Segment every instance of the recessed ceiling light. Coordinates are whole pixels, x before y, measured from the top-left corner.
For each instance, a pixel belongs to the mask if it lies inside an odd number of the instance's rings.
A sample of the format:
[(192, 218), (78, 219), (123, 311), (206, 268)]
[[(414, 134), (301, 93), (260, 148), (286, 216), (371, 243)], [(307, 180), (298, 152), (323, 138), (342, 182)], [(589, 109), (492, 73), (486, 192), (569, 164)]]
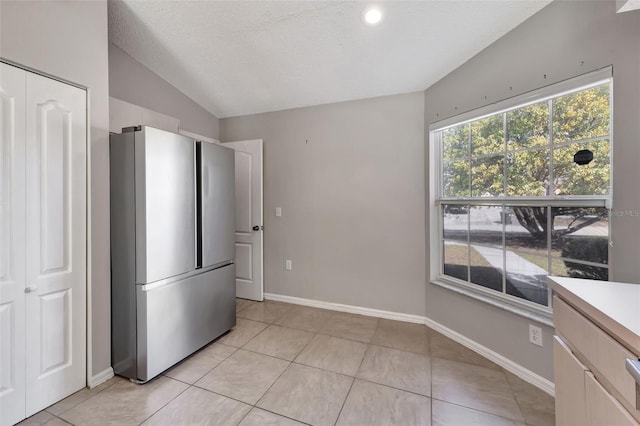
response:
[(371, 7), (371, 8), (366, 9), (364, 13), (363, 14), (364, 21), (369, 25), (375, 25), (379, 23), (382, 19), (382, 12), (379, 8), (375, 7)]

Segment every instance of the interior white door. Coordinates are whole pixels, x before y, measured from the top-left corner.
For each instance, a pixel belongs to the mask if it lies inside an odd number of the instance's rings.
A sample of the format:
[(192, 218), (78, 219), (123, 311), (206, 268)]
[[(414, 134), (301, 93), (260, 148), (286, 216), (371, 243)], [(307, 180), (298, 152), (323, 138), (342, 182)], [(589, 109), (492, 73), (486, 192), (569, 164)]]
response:
[(236, 231), (235, 235), (236, 255), (236, 296), (240, 298), (263, 301), (263, 207), (262, 140), (249, 140), (244, 141), (224, 143), (224, 145), (235, 149), (236, 218)]
[(86, 383), (86, 127), (86, 91), (36, 74), (26, 72), (26, 109), (25, 122), (26, 168), (26, 271), (24, 291), (26, 295), (26, 416), (30, 415), (84, 387)]
[(24, 173), (25, 157), (24, 144), (25, 118), (25, 85), (26, 73), (20, 69), (0, 63), (0, 252), (0, 424), (14, 424), (25, 417), (25, 283), (25, 177)]

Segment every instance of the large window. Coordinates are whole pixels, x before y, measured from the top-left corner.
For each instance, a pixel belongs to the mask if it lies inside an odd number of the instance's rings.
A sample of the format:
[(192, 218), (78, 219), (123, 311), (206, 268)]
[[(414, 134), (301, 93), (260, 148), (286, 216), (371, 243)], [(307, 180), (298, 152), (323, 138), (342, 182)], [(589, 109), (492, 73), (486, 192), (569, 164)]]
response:
[(431, 128), (432, 158), (435, 207), (439, 210), (437, 225), (439, 243), (436, 251), (439, 273), (435, 280), (458, 285), (538, 310), (549, 310), (551, 294), (545, 281), (548, 274), (604, 280), (608, 279), (608, 204), (611, 194), (611, 79), (600, 76), (587, 84), (581, 79), (573, 84), (566, 82), (555, 88), (546, 88), (543, 94), (526, 96), (509, 108), (497, 106), (493, 112), (471, 113)]

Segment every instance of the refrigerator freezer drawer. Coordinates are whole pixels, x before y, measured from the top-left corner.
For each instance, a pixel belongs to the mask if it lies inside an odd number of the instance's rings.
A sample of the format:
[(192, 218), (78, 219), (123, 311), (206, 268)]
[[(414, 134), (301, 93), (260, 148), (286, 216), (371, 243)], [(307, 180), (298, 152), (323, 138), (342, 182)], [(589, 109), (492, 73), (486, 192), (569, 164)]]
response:
[(197, 275), (160, 287), (146, 291), (142, 290), (141, 286), (137, 286), (137, 379), (143, 381), (149, 380), (221, 335), (235, 326), (235, 265), (231, 264), (226, 266)]

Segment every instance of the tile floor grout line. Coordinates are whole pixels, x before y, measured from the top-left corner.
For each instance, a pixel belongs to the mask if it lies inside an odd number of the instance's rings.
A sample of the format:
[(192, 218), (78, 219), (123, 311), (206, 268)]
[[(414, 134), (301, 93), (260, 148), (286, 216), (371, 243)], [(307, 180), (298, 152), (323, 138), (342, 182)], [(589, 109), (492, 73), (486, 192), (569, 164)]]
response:
[(382, 383), (376, 382), (356, 376), (354, 376), (354, 379), (356, 379), (372, 384), (376, 385), (381, 386), (395, 390), (407, 393), (421, 397), (425, 398), (432, 399), (432, 397), (412, 391), (405, 389), (397, 387)]
[(251, 412), (255, 406), (250, 406), (249, 411), (248, 409), (244, 416), (236, 423), (236, 426), (240, 424)]
[(286, 371), (290, 369), (292, 364), (293, 364), (293, 361), (290, 361), (289, 364), (280, 374), (260, 397), (253, 406), (259, 408), (258, 405), (260, 402), (267, 394), (275, 384), (282, 376)]
[[(296, 359), (306, 350), (313, 341), (318, 334), (316, 333), (312, 333), (312, 336), (304, 347), (298, 353), (291, 362), (294, 363), (295, 363)], [(297, 363), (295, 364), (299, 364), (299, 365), (301, 364)]]
[(386, 387), (392, 389), (412, 394), (418, 396), (426, 398), (432, 398), (432, 397), (413, 391), (393, 386), (386, 384), (373, 381), (365, 378), (359, 377), (357, 375), (353, 376), (343, 373), (338, 372), (320, 367), (304, 364), (295, 361), (291, 361), (291, 364), (293, 364), (318, 370), (325, 372), (336, 374), (347, 377), (360, 380), (369, 383)]
[(434, 401), (432, 397), (429, 398), (430, 410), (430, 425), (433, 425), (434, 423), (434, 415), (433, 406), (434, 408), (433, 401)]
[[(283, 317), (287, 312), (284, 313), (278, 316), (271, 321), (264, 321), (256, 320), (251, 318), (243, 317), (238, 315), (238, 312), (236, 312), (236, 318), (246, 319), (249, 320), (267, 323), (267, 324), (272, 325), (277, 321)], [(244, 308), (243, 311), (245, 310)]]
[(524, 412), (522, 409), (520, 402), (508, 376), (508, 375), (505, 369), (502, 369), (504, 375), (510, 390), (522, 417), (524, 421), (525, 424), (526, 422), (526, 417)]
[[(315, 335), (291, 362), (297, 365), (314, 368), (319, 370), (343, 375), (349, 377), (357, 378), (366, 381), (370, 383), (382, 385), (387, 387), (425, 397), (429, 398), (431, 397), (416, 392), (380, 383), (358, 377), (357, 375), (365, 358), (370, 346), (375, 346), (404, 353), (423, 356), (431, 359), (431, 355), (426, 355), (421, 352), (413, 352), (382, 345), (378, 344), (369, 343), (319, 333), (311, 333)], [(358, 370), (354, 376), (347, 374), (324, 368), (301, 363), (297, 361), (298, 358), (311, 343), (315, 337), (320, 335), (331, 337), (348, 341), (367, 345), (367, 349), (361, 360)], [(294, 330), (300, 331), (300, 330), (285, 326), (277, 326)], [(268, 356), (272, 356), (270, 355), (257, 352), (256, 353)], [(282, 359), (284, 358), (273, 357), (277, 359)], [(251, 350), (243, 348), (242, 349), (249, 351)]]
[(523, 423), (527, 422), (521, 422), (518, 420), (498, 414), (486, 411), (476, 408), (464, 405), (454, 402), (437, 398), (431, 397), (432, 401), (437, 401), (456, 406), (481, 413), (508, 420), (512, 422)]
[[(145, 418), (140, 422), (137, 424), (140, 426), (156, 414), (165, 407), (175, 400), (181, 395), (188, 390), (191, 386), (192, 385), (187, 385), (187, 387), (177, 395), (164, 404), (158, 409), (155, 411), (149, 416)], [(147, 383), (149, 382), (147, 382), (143, 384), (136, 384), (137, 386), (141, 386)], [(165, 377), (166, 378), (170, 380), (176, 380), (171, 378)], [(153, 380), (159, 377), (160, 376), (156, 376)], [(179, 383), (183, 383), (184, 384), (183, 382), (178, 381)]]
[(285, 358), (276, 357), (278, 356), (263, 353), (256, 350), (248, 349), (244, 347), (241, 348), (238, 348), (238, 350), (242, 350), (248, 352), (259, 355), (261, 355), (279, 360), (290, 362), (292, 362), (293, 361)]
[(352, 376), (348, 374), (343, 373), (330, 370), (320, 367), (309, 365), (294, 361), (290, 362), (299, 366), (301, 366), (311, 368), (325, 372), (336, 374), (347, 377), (356, 379), (356, 376)]
[(236, 316), (237, 314), (237, 313), (246, 309), (256, 304), (256, 303), (260, 303), (260, 302), (248, 299), (240, 299), (246, 301), (249, 303), (245, 303), (243, 308), (237, 309), (237, 304), (236, 307)]
[(209, 393), (211, 393), (221, 397), (229, 399), (247, 406), (254, 407), (255, 405), (246, 402), (230, 396), (222, 394), (222, 393), (205, 388), (202, 387), (195, 384), (190, 386), (192, 387)]
[[(58, 415), (51, 413), (45, 409), (31, 415), (17, 424), (19, 424), (30, 418), (39, 414), (45, 411), (45, 412), (53, 417), (52, 419), (48, 419), (45, 423), (42, 423), (42, 425), (46, 425), (47, 424), (52, 420), (57, 419), (61, 421), (66, 424), (68, 424), (72, 426), (76, 426), (74, 424), (66, 420), (65, 420)], [(65, 410), (65, 412), (67, 411), (69, 410)]]
[(348, 391), (343, 402), (340, 410), (338, 414), (334, 423), (334, 426), (338, 424), (337, 423), (341, 415), (352, 389), (358, 374), (366, 357), (366, 356), (369, 351), (371, 345), (369, 344), (368, 344), (364, 354), (360, 361), (360, 363), (357, 369), (350, 386)]
[(342, 373), (341, 373), (331, 370), (324, 369), (322, 368), (304, 364), (298, 362), (292, 361), (291, 363), (296, 365), (321, 371), (321, 372), (325, 372), (335, 374), (346, 377), (355, 379), (357, 377)]
[(431, 408), (430, 415), (431, 424), (433, 425), (434, 421), (434, 409), (433, 411), (434, 406), (433, 401), (434, 401), (433, 388), (433, 364), (432, 349), (431, 345), (432, 341), (432, 337), (430, 334), (429, 339), (429, 377), (430, 385), (429, 389), (430, 397), (430, 404)]
[(298, 328), (291, 326), (278, 324), (274, 322), (270, 325), (280, 326), (279, 327), (287, 328), (300, 331), (303, 331), (319, 335), (324, 335), (332, 337), (340, 338), (346, 340), (354, 341), (367, 344), (369, 343), (375, 334), (375, 330), (377, 330), (377, 324), (375, 328), (370, 340), (366, 341), (358, 340), (342, 336), (336, 336), (335, 334), (331, 334), (321, 331), (323, 330), (322, 325), (317, 331), (313, 331), (308, 329)]
[[(257, 335), (253, 337), (250, 341), (245, 344), (242, 348), (252, 340), (256, 338), (271, 326), (273, 326), (290, 329), (291, 330), (301, 331), (309, 333), (316, 335), (322, 335), (336, 338), (360, 343), (365, 344), (370, 344), (376, 331), (378, 327), (379, 322), (379, 318), (375, 317), (365, 317), (368, 319), (376, 319), (376, 327), (370, 339), (366, 341), (350, 338), (343, 336), (337, 336), (334, 334), (330, 334), (322, 331), (322, 327), (317, 331), (312, 331), (308, 329), (297, 328), (290, 326), (278, 324), (276, 322), (287, 314), (285, 312), (282, 316), (270, 323), (264, 323), (269, 325)], [(262, 322), (260, 321), (248, 319), (251, 321), (258, 322)], [(245, 317), (240, 319), (246, 319)]]
[(286, 415), (261, 407), (256, 406), (251, 407), (258, 410), (262, 410), (273, 414), (278, 416), (283, 417), (302, 424), (310, 426), (314, 426), (313, 425)]
[[(284, 358), (276, 357), (278, 356), (268, 354), (245, 348), (244, 346), (240, 348), (237, 348), (237, 350), (242, 350), (256, 354), (262, 355), (276, 359), (285, 361), (292, 362), (297, 358), (299, 354), (303, 352), (313, 339), (314, 336), (315, 338), (315, 333), (310, 340), (294, 358), (295, 359), (291, 360)], [(245, 346), (249, 344), (249, 342), (246, 343)], [(299, 330), (294, 330), (297, 331), (301, 331)]]
[[(240, 349), (229, 346), (227, 347), (234, 349), (230, 354), (223, 359), (210, 369), (203, 375), (197, 379), (194, 383), (189, 383), (183, 380), (181, 380), (165, 374), (167, 371), (174, 368), (174, 365), (160, 374), (166, 377), (184, 383), (190, 386), (194, 385), (197, 382), (203, 378), (238, 351)], [(216, 342), (212, 342), (205, 347), (205, 348), (215, 343)], [(183, 364), (184, 360), (179, 363)]]
[[(54, 417), (67, 424), (73, 426), (75, 426), (75, 424), (65, 420), (62, 418), (56, 415), (54, 415)], [(49, 421), (51, 421), (50, 419)], [(47, 423), (49, 423), (48, 421)]]
[(336, 426), (339, 420), (345, 405), (346, 405), (346, 401), (347, 401), (351, 392), (356, 379), (354, 376), (349, 387), (349, 389), (341, 406), (341, 408), (334, 422), (334, 426)]
[[(86, 387), (72, 394), (40, 411), (45, 411), (50, 414), (65, 421), (59, 416), (67, 412), (81, 404), (89, 400), (98, 395), (109, 388), (115, 384), (115, 380), (111, 385), (105, 387), (99, 391), (85, 399), (57, 414), (52, 413), (49, 409), (53, 406), (78, 393), (85, 389), (92, 391), (87, 387)], [(103, 383), (107, 383), (109, 381), (113, 380), (117, 377), (115, 376)]]
[(314, 334), (321, 335), (350, 341), (355, 342), (366, 344), (370, 344), (370, 339), (369, 341), (365, 341), (352, 339), (342, 336), (337, 336), (332, 334), (324, 333), (319, 331)]
[(427, 355), (423, 352), (410, 351), (387, 345), (381, 343), (377, 343), (369, 342), (369, 344), (389, 349), (392, 349), (404, 352), (415, 354), (423, 355), (427, 356), (431, 356), (430, 353), (430, 349), (429, 351), (429, 355)]
[(243, 345), (239, 348), (238, 349), (244, 348), (244, 347), (257, 338), (272, 326), (272, 324), (266, 323), (267, 325), (267, 327), (266, 327), (260, 331), (254, 336), (251, 338)]
[[(507, 416), (487, 411), (458, 403), (451, 401), (439, 399), (432, 396), (433, 399), (466, 408), (482, 412), (491, 415), (499, 417), (508, 419), (515, 422), (526, 423), (525, 417), (522, 411), (509, 382), (505, 376), (510, 393), (523, 420), (522, 421), (508, 417)], [(464, 362), (443, 358), (436, 358), (434, 359), (440, 359), (449, 362), (463, 364), (476, 368), (484, 369), (494, 371), (492, 372), (498, 373), (498, 370), (493, 370), (486, 367), (482, 367), (474, 364), (468, 364)], [(494, 393), (494, 390), (489, 390), (485, 393)], [(504, 375), (506, 370), (502, 369), (500, 370)], [(432, 379), (433, 381), (433, 374)]]
[[(270, 357), (278, 360), (288, 362), (289, 364), (262, 395), (260, 397), (256, 403), (252, 404), (242, 401), (231, 396), (227, 395), (196, 385), (200, 380), (204, 378), (204, 376), (202, 377), (191, 386), (193, 386), (203, 390), (211, 392), (224, 397), (229, 398), (250, 406), (255, 407), (260, 400), (273, 385), (288, 368), (292, 361), (284, 360), (274, 357)], [(220, 366), (222, 362), (211, 370), (212, 371)], [(269, 356), (264, 354), (254, 353), (260, 355)], [(253, 353), (255, 352), (250, 352)]]

